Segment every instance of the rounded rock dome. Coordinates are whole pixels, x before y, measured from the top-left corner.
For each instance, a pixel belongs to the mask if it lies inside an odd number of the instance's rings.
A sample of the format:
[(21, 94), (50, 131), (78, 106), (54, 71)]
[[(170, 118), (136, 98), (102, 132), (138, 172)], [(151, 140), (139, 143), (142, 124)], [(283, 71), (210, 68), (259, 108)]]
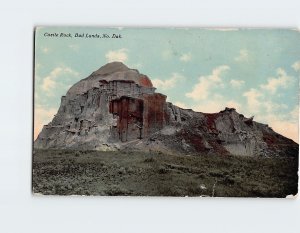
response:
[(108, 82), (113, 81), (125, 81), (123, 80), (133, 81), (140, 86), (152, 88), (153, 86), (151, 81), (146, 75), (140, 74), (138, 70), (129, 68), (121, 62), (112, 62), (103, 66), (97, 70), (92, 73), (91, 75), (86, 78), (81, 80), (75, 84), (69, 89), (68, 94), (82, 94), (95, 87), (99, 87), (99, 81), (104, 80)]

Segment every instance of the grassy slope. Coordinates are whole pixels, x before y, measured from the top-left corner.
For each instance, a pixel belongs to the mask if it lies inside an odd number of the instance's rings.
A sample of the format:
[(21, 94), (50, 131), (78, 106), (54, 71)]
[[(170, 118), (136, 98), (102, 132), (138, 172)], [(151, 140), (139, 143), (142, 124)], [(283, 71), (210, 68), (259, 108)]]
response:
[(217, 156), (185, 156), (158, 154), (154, 153), (149, 154), (134, 152), (113, 152), (50, 150), (35, 150), (33, 160), (33, 189), (34, 193), (68, 195), (74, 194), (81, 195), (135, 195), (158, 196), (200, 196), (259, 197), (284, 197), (288, 194), (297, 194), (298, 174), (298, 160), (289, 158), (256, 158), (232, 156), (221, 157)]

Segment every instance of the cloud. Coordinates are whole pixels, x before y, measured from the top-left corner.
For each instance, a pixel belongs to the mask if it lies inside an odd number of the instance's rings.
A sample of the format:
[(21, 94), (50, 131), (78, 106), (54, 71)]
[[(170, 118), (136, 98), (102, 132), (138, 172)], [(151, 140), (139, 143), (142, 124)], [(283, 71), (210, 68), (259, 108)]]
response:
[(214, 96), (208, 100), (205, 101), (205, 105), (204, 103), (199, 103), (191, 108), (194, 110), (206, 113), (215, 113), (219, 112), (224, 109), (226, 108), (224, 107), (234, 108), (238, 111), (241, 111), (241, 104), (240, 104), (233, 100), (225, 100), (227, 99), (223, 96), (219, 95), (216, 95)]
[(268, 124), (275, 131), (281, 134), (298, 142), (298, 119), (299, 115), (298, 106), (293, 109), (292, 111), (288, 112), (288, 105), (283, 103), (279, 103), (274, 100), (273, 94), (280, 88), (287, 88), (293, 80), (293, 78), (287, 75), (285, 71), (280, 67), (277, 71), (277, 78), (269, 78), (266, 84), (260, 85), (258, 89), (252, 88), (243, 94), (247, 99), (247, 104), (244, 108), (244, 113), (251, 115), (256, 114), (256, 121)]
[(265, 112), (270, 113), (274, 113), (278, 111), (285, 110), (289, 107), (285, 104), (282, 104), (276, 103), (271, 100), (264, 100), (261, 104), (262, 107), (264, 108)]
[(160, 89), (165, 90), (170, 89), (176, 86), (178, 82), (179, 82), (185, 79), (185, 77), (178, 73), (172, 73), (171, 77), (170, 78), (165, 80), (157, 79), (153, 79), (152, 82), (153, 86)]
[(241, 49), (243, 50), (240, 50), (238, 56), (237, 56), (234, 58), (236, 62), (245, 62), (249, 61), (249, 51), (245, 49)]
[(62, 71), (62, 68), (60, 67), (58, 67), (56, 68), (50, 72), (50, 74), (43, 79), (42, 85), (42, 89), (45, 91), (49, 91), (51, 89), (55, 88), (56, 84), (55, 80)]
[(192, 107), (193, 110), (206, 113), (215, 113), (220, 111), (221, 110), (225, 108), (224, 105), (225, 104), (221, 101), (215, 100), (208, 100), (207, 102), (206, 100), (206, 104), (198, 104)]
[(68, 75), (77, 76), (80, 74), (68, 67), (56, 67), (44, 78), (43, 79), (41, 86), (42, 90), (46, 92), (46, 94), (51, 95), (53, 90), (57, 87), (58, 83), (58, 78), (62, 76), (67, 74)]
[(276, 116), (278, 112), (282, 112), (284, 109), (284, 111), (289, 107), (285, 104), (277, 103), (272, 100), (272, 98), (268, 98), (268, 96), (265, 96), (263, 91), (257, 89), (251, 88), (251, 89), (244, 93), (243, 96), (246, 97), (247, 101), (247, 106), (244, 107), (245, 112), (252, 115), (253, 114), (257, 114), (258, 112), (258, 115), (262, 116), (266, 114), (272, 114)]
[(191, 53), (185, 53), (187, 54), (182, 54), (179, 59), (181, 60), (179, 61), (187, 62), (191, 60), (192, 58), (192, 57)]
[(67, 46), (72, 50), (77, 51), (79, 48), (79, 46), (75, 44), (71, 44)]
[(290, 118), (292, 122), (298, 122), (299, 116), (299, 107), (297, 106), (295, 106), (293, 110), (289, 113), (289, 120)]
[(143, 64), (141, 63), (136, 63), (134, 64), (128, 64), (130, 68), (131, 67), (133, 69), (139, 69), (143, 68)]
[(244, 86), (245, 81), (243, 80), (234, 80), (233, 78), (230, 82), (230, 85), (234, 88), (240, 88), (243, 84)]
[(256, 120), (267, 123), (274, 131), (286, 137), (290, 138), (296, 142), (298, 143), (299, 141), (298, 123), (299, 113), (299, 109), (297, 105), (295, 108), (285, 114), (275, 115), (277, 114), (271, 113), (267, 114), (258, 116)]
[(35, 63), (35, 69), (40, 69), (42, 66), (40, 63)]
[(168, 60), (173, 56), (173, 52), (170, 50), (164, 50), (161, 55), (164, 60)]
[(34, 139), (36, 139), (38, 135), (41, 131), (43, 126), (51, 121), (54, 115), (55, 113), (56, 115), (57, 109), (55, 108), (47, 108), (40, 106), (37, 105), (34, 110)]
[(293, 69), (298, 72), (300, 71), (300, 61), (296, 61), (292, 66)]
[(260, 85), (261, 88), (268, 91), (272, 94), (276, 93), (277, 89), (280, 88), (286, 88), (293, 82), (293, 78), (292, 76), (288, 76), (286, 72), (282, 68), (278, 68), (277, 71), (277, 77), (273, 77), (269, 78), (267, 84)]
[(234, 108), (238, 111), (241, 111), (241, 106), (242, 108), (241, 104), (240, 104), (237, 102), (233, 100), (229, 100), (231, 101), (227, 101), (225, 106), (230, 108)]
[[(259, 112), (274, 113), (276, 116), (275, 112), (281, 110), (285, 110), (288, 106), (285, 104), (274, 103), (272, 94), (270, 97), (269, 93), (273, 94), (276, 93), (276, 92), (278, 88), (287, 88), (293, 81), (293, 77), (287, 75), (285, 71), (281, 68), (278, 68), (276, 72), (277, 72), (277, 77), (275, 78), (269, 78), (266, 84), (263, 84), (258, 87), (260, 88), (252, 88), (249, 90), (243, 93), (243, 96), (247, 98), (247, 108), (249, 112), (257, 113)], [(265, 91), (267, 90), (268, 92)]]
[(262, 93), (256, 89), (252, 88), (251, 89), (243, 94), (247, 99), (247, 101), (248, 107), (251, 112), (255, 113), (259, 111), (259, 107), (261, 106), (261, 100), (258, 98), (262, 97)]
[(275, 120), (270, 119), (269, 118), (268, 123), (272, 128), (274, 131), (287, 137), (293, 140), (298, 143), (299, 141), (298, 127), (298, 123), (293, 123), (288, 121), (284, 121), (273, 119)]
[(51, 50), (47, 47), (42, 47), (41, 50), (41, 51), (46, 54)]
[(105, 56), (108, 62), (112, 62), (117, 61), (122, 62), (126, 62), (128, 58), (128, 55), (127, 54), (129, 50), (125, 48), (121, 48), (123, 49), (115, 50), (111, 50), (106, 53)]
[(178, 101), (173, 104), (181, 108), (186, 109), (188, 108), (186, 104), (182, 102)]
[(202, 100), (207, 99), (212, 89), (222, 85), (221, 75), (226, 71), (230, 69), (230, 67), (226, 65), (225, 65), (217, 67), (213, 70), (211, 74), (207, 76), (203, 76), (199, 77), (198, 82), (193, 88), (194, 89), (190, 92), (186, 93), (186, 97), (192, 98), (194, 100)]

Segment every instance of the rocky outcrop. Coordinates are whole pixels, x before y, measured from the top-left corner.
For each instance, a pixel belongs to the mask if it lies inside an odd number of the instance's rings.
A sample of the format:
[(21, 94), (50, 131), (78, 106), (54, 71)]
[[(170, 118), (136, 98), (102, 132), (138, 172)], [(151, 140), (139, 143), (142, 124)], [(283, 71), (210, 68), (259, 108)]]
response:
[(61, 98), (61, 104), (57, 113), (49, 124), (44, 126), (34, 144), (35, 148), (66, 148), (108, 150), (126, 149), (143, 150), (156, 150), (171, 153), (169, 152), (188, 154), (200, 153), (204, 154), (215, 153), (223, 155), (227, 154), (257, 156), (298, 156), (298, 144), (278, 134), (266, 125), (255, 122), (252, 117), (247, 118), (240, 114), (234, 109), (228, 108), (218, 113), (210, 114), (195, 112), (190, 109), (182, 109), (166, 101), (166, 96), (156, 92), (149, 78), (136, 70), (130, 69), (120, 62), (113, 62), (106, 65), (94, 72), (88, 77), (78, 82), (69, 89), (66, 95)]
[(192, 154), (201, 152), (206, 154), (215, 153), (222, 155), (232, 154), (233, 155), (258, 156), (298, 156), (298, 144), (291, 140), (275, 132), (267, 125), (253, 121), (253, 117), (247, 118), (240, 114), (233, 108), (226, 108), (218, 113), (208, 114), (180, 108), (169, 103), (169, 111), (174, 114), (175, 118), (167, 127), (153, 135), (148, 142), (149, 146), (153, 148), (156, 141), (160, 142), (163, 141), (167, 148), (172, 148), (183, 153), (190, 153)]
[(40, 148), (72, 148), (95, 149), (115, 149), (120, 147), (120, 142), (126, 142), (137, 139), (142, 139), (163, 128), (166, 123), (165, 114), (166, 100), (166, 96), (155, 92), (155, 90), (149, 78), (135, 70), (130, 69), (121, 63), (115, 62), (106, 65), (94, 72), (88, 77), (80, 81), (71, 87), (65, 96), (61, 97), (61, 104), (57, 114), (53, 118), (52, 122), (45, 126), (35, 142), (35, 147)]

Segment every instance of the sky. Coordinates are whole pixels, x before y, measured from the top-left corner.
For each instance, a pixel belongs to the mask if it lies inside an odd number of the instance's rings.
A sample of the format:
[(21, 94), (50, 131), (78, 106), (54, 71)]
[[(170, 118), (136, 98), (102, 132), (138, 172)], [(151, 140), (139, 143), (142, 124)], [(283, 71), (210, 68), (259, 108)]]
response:
[[(61, 96), (66, 94), (67, 90), (74, 84), (109, 62), (116, 61), (121, 61), (130, 68), (137, 69), (151, 79), (158, 92), (167, 95), (167, 101), (184, 108), (191, 108), (196, 111), (209, 113), (218, 112), (228, 107), (232, 107), (247, 117), (254, 116), (255, 121), (267, 124), (279, 133), (298, 142), (299, 98), (300, 56), (300, 32), (292, 29), (244, 29), (226, 28), (222, 29), (172, 28), (98, 28), (76, 27), (40, 27), (36, 29), (35, 42), (35, 116), (34, 133), (35, 139), (44, 125), (50, 122), (59, 108)], [(114, 33), (118, 37), (122, 38), (112, 38)]]

